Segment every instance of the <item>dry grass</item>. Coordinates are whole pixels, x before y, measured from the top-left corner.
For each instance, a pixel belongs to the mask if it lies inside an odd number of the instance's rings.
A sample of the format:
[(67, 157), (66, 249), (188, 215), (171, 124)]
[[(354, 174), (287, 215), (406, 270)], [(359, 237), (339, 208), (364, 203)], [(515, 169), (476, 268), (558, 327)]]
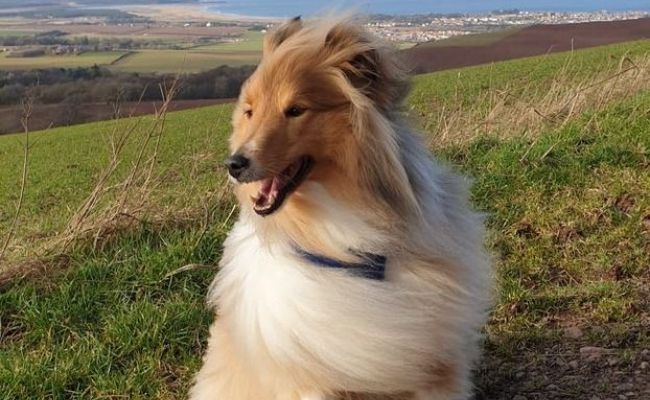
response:
[[(230, 194), (224, 178), (215, 191), (210, 191), (196, 204), (181, 209), (166, 207), (157, 192), (164, 191), (160, 184), (168, 178), (158, 166), (160, 145), (164, 135), (167, 115), (174, 96), (179, 88), (179, 82), (176, 78), (167, 86), (160, 87), (163, 100), (151, 119), (135, 118), (119, 121), (119, 116), (113, 121), (114, 127), (109, 139), (110, 155), (107, 163), (100, 172), (92, 189), (71, 216), (61, 232), (53, 236), (39, 237), (29, 243), (30, 251), (16, 244), (21, 238), (15, 237), (15, 229), (20, 215), (27, 183), (29, 140), (27, 125), (32, 108), (32, 101), (26, 102), (24, 116), (25, 138), (24, 163), (20, 196), (16, 209), (15, 218), (0, 250), (0, 262), (4, 261), (4, 267), (0, 271), (0, 286), (19, 276), (23, 277), (35, 273), (52, 272), (44, 266), (48, 264), (63, 266), (68, 264), (59, 262), (80, 245), (96, 249), (138, 226), (147, 225), (161, 227), (171, 223), (178, 225), (200, 222), (204, 231), (212, 224), (216, 206), (222, 214), (224, 206), (228, 211), (226, 225), (235, 210), (228, 198)], [(189, 161), (192, 176), (198, 165), (215, 154), (202, 154)], [(126, 174), (117, 172), (120, 166), (129, 160), (131, 164)], [(7, 251), (13, 241), (14, 255)], [(124, 154), (135, 151), (135, 157)]]
[[(73, 215), (61, 236), (57, 238), (55, 248), (60, 247), (64, 251), (79, 238), (92, 236), (95, 247), (101, 238), (119, 226), (127, 225), (136, 220), (146, 207), (152, 190), (156, 183), (153, 173), (155, 163), (158, 158), (158, 151), (164, 130), (165, 120), (169, 105), (177, 89), (178, 80), (174, 80), (169, 88), (160, 87), (163, 98), (162, 106), (157, 110), (149, 127), (141, 132), (138, 128), (143, 119), (133, 119), (128, 127), (124, 132), (114, 131), (111, 142), (111, 157), (107, 166), (102, 172), (93, 190), (77, 211)], [(140, 137), (136, 138), (138, 150), (137, 156), (126, 178), (117, 184), (108, 185), (123, 157), (125, 147), (133, 140), (133, 136), (138, 133)], [(109, 196), (114, 200), (109, 203), (103, 202)]]
[(468, 102), (462, 99), (463, 94), (460, 74), (453, 101), (431, 106), (422, 116), (426, 118), (425, 130), (433, 133), (430, 137), (430, 147), (439, 149), (468, 142), (478, 136), (488, 136), (504, 139), (521, 136), (534, 138), (547, 129), (561, 128), (571, 121), (587, 112), (594, 114), (604, 109), (608, 104), (628, 98), (642, 91), (650, 89), (650, 55), (645, 55), (634, 59), (626, 55), (621, 58), (614, 68), (607, 66), (585, 76), (584, 71), (576, 70), (574, 61), (571, 56), (544, 86), (534, 79), (524, 86), (507, 84), (503, 87), (490, 87), (478, 94), (476, 98)]
[(4, 257), (10, 242), (14, 235), (19, 219), (22, 210), (26, 187), (28, 174), (28, 165), (30, 144), (29, 139), (29, 121), (33, 111), (33, 97), (28, 97), (22, 101), (22, 106), (23, 112), (21, 118), (21, 123), (23, 128), (25, 141), (24, 142), (24, 154), (22, 168), (21, 181), (18, 200), (15, 213), (4, 241), (0, 250), (0, 263)]
[[(92, 247), (97, 248), (111, 241), (116, 236), (144, 223), (160, 227), (172, 221), (176, 225), (200, 221), (205, 231), (212, 222), (211, 216), (215, 205), (230, 207), (226, 199), (230, 194), (224, 177), (216, 190), (208, 192), (196, 207), (190, 206), (181, 209), (164, 207), (157, 193), (161, 191), (161, 184), (166, 178), (157, 167), (161, 142), (166, 131), (165, 127), (167, 114), (174, 96), (179, 88), (177, 78), (168, 86), (160, 86), (163, 101), (146, 130), (138, 129), (143, 119), (131, 119), (127, 130), (113, 132), (111, 143), (111, 157), (91, 193), (70, 219), (65, 230), (48, 244), (48, 253), (65, 254), (75, 243), (92, 241)], [(127, 146), (135, 146), (137, 153), (125, 178), (114, 184), (109, 184), (114, 176), (118, 165), (124, 161), (124, 152)], [(215, 155), (202, 153), (195, 156), (189, 163), (192, 176), (198, 165), (206, 158)], [(234, 205), (230, 212), (225, 224), (234, 211)]]

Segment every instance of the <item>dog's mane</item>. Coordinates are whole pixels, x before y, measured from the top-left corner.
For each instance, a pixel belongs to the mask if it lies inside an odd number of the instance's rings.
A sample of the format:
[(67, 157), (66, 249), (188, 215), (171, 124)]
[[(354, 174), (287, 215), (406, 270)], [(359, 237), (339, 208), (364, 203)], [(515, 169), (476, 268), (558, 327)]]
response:
[[(265, 37), (263, 63), (281, 65), (285, 68), (298, 68), (281, 61), (290, 59), (305, 63), (302, 67), (312, 71), (319, 71), (328, 78), (328, 84), (336, 86), (350, 104), (350, 122), (358, 147), (358, 158), (350, 160), (347, 170), (356, 172), (359, 185), (369, 192), (372, 199), (383, 200), (383, 208), (401, 216), (410, 215), (417, 217), (420, 213), (418, 202), (412, 186), (411, 172), (402, 152), (400, 135), (409, 135), (401, 116), (402, 104), (410, 87), (405, 68), (399, 63), (393, 47), (366, 32), (350, 19), (330, 18), (304, 24), (300, 19), (295, 19), (279, 28)], [(273, 72), (292, 74), (291, 70)], [(318, 97), (320, 93), (310, 93), (311, 97)], [(329, 99), (322, 99), (323, 104)]]

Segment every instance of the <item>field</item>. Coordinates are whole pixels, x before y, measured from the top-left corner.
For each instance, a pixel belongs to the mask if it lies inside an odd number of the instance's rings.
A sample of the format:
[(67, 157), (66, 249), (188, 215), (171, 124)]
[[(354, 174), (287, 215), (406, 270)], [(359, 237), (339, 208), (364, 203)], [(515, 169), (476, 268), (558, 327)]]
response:
[(509, 36), (518, 32), (523, 28), (519, 27), (513, 28), (503, 29), (491, 32), (454, 36), (446, 39), (427, 42), (417, 45), (423, 47), (453, 47), (484, 46), (492, 44)]
[(0, 69), (9, 70), (25, 70), (45, 68), (64, 68), (87, 67), (95, 65), (104, 66), (116, 71), (125, 72), (138, 72), (145, 73), (149, 72), (166, 73), (190, 73), (204, 71), (224, 65), (234, 66), (258, 64), (262, 51), (256, 50), (222, 50), (217, 46), (204, 48), (201, 47), (175, 50), (170, 49), (156, 50), (147, 49), (131, 51), (86, 52), (79, 55), (50, 55), (34, 57), (7, 57), (6, 54), (0, 53)]
[(44, 68), (64, 68), (87, 67), (95, 65), (106, 66), (115, 71), (128, 72), (186, 73), (199, 72), (225, 65), (233, 66), (246, 65), (254, 65), (258, 63), (261, 55), (261, 50), (222, 50), (219, 45), (177, 50), (150, 50), (146, 49), (133, 51), (95, 52), (87, 52), (77, 56), (73, 55), (26, 57), (8, 57), (0, 52), (0, 69), (9, 70), (24, 70)]
[(238, 51), (253, 52), (261, 52), (262, 46), (263, 35), (261, 32), (253, 31), (247, 31), (239, 40), (231, 42), (221, 43), (209, 45), (197, 46), (193, 47), (193, 50), (205, 51), (208, 50), (213, 51), (234, 52)]
[[(89, 122), (111, 120), (115, 115), (113, 104), (103, 103), (87, 103), (75, 104), (72, 108), (69, 104), (40, 104), (32, 110), (28, 125), (29, 130), (42, 130), (57, 126), (65, 126)], [(10, 106), (0, 107), (0, 134), (11, 132), (20, 132), (24, 130), (21, 121), (24, 108), (19, 106)], [(124, 102), (120, 104), (119, 116), (137, 116), (151, 114), (155, 114), (161, 105), (161, 101), (149, 102)], [(175, 100), (170, 106), (170, 111), (180, 110), (230, 102), (233, 99), (207, 99), (205, 100)]]
[[(540, 399), (648, 398), (650, 394), (650, 269), (650, 40), (417, 76), (407, 110), (423, 129), (432, 152), (474, 178), (473, 203), (488, 216), (489, 247), (494, 255), (498, 287), (495, 306), (485, 333), (485, 357), (475, 373), (479, 400)], [(233, 219), (233, 205), (221, 166), (232, 105), (224, 105), (147, 117), (104, 122), (23, 135), (0, 136), (0, 246), (7, 243), (0, 269), (0, 398), (146, 398), (169, 399), (183, 397), (200, 362), (211, 317), (202, 301), (220, 256), (220, 245)], [(23, 176), (24, 155), (29, 168)]]
[(175, 73), (180, 72), (185, 73), (198, 72), (224, 65), (234, 66), (245, 65), (254, 65), (258, 63), (261, 56), (262, 42), (262, 36), (261, 32), (247, 31), (239, 38), (234, 41), (205, 45), (189, 45), (183, 50), (144, 50), (135, 52), (113, 64), (111, 68), (118, 71), (137, 72), (146, 72)]
[(95, 65), (107, 65), (118, 59), (126, 53), (124, 52), (89, 52), (78, 55), (56, 56), (48, 56), (13, 58), (7, 57), (6, 54), (0, 53), (0, 69), (9, 70), (17, 70), (47, 68), (62, 68), (89, 67)]
[(414, 72), (421, 73), (430, 72), (500, 61), (606, 45), (637, 40), (650, 39), (650, 18), (643, 19), (605, 22), (594, 22), (575, 24), (537, 25), (489, 33), (456, 37), (438, 42), (421, 43), (402, 52)]
[(3, 29), (1, 23), (0, 25), (0, 38), (9, 37), (16, 37), (34, 35), (35, 31), (26, 30), (26, 29), (21, 30), (9, 29)]
[(127, 72), (148, 72), (171, 73), (185, 73), (198, 72), (214, 68), (223, 65), (235, 66), (244, 65), (254, 65), (258, 63), (260, 56), (260, 51), (236, 50), (204, 49), (199, 48), (187, 50), (141, 50), (134, 52), (109, 66), (113, 70)]
[[(31, 25), (15, 24), (0, 27), (0, 37), (7, 36), (11, 33), (43, 32), (54, 29), (66, 32), (68, 39), (83, 38), (119, 41), (124, 40), (150, 44), (152, 49), (131, 48), (129, 54), (123, 58), (118, 59), (116, 53), (94, 53), (87, 58), (39, 57), (10, 60), (0, 55), (0, 69), (89, 66), (95, 63), (108, 66), (118, 71), (134, 72), (187, 73), (202, 71), (222, 65), (238, 66), (256, 64), (260, 58), (262, 43), (262, 32), (249, 30), (242, 26), (205, 26), (205, 22), (185, 26), (176, 20), (175, 25), (139, 23), (127, 25), (77, 24), (50, 24), (46, 21)], [(399, 43), (403, 58), (414, 73), (424, 73), (532, 56), (650, 38), (650, 18), (634, 20), (520, 27), (486, 33), (453, 37), (445, 40), (417, 44), (409, 43)], [(206, 40), (212, 42), (223, 41), (219, 43), (203, 44)]]
[[(247, 31), (242, 28), (214, 28), (200, 27), (188, 28), (178, 27), (154, 28), (106, 26), (94, 26), (87, 27), (72, 25), (63, 28), (71, 39), (84, 37), (88, 38), (120, 40), (131, 40), (143, 42), (154, 42), (163, 45), (181, 47), (165, 49), (136, 49), (129, 51), (86, 52), (78, 56), (47, 56), (16, 58), (11, 58), (0, 52), (0, 69), (10, 70), (48, 68), (60, 68), (87, 67), (95, 64), (109, 67), (115, 71), (126, 72), (190, 73), (203, 71), (223, 65), (236, 66), (257, 64), (261, 56), (262, 33), (253, 31)], [(225, 34), (233, 36), (222, 43), (196, 45), (197, 39), (215, 38)], [(0, 30), (0, 36), (17, 36), (17, 31)]]
[[(23, 32), (43, 32), (50, 31), (55, 29), (66, 33), (70, 35), (101, 35), (109, 37), (112, 36), (127, 36), (134, 39), (163, 38), (181, 40), (195, 40), (202, 37), (235, 36), (245, 33), (247, 29), (240, 27), (216, 27), (194, 26), (186, 27), (182, 26), (154, 25), (146, 23), (125, 24), (121, 25), (111, 24), (75, 24), (65, 20), (59, 20), (66, 23), (50, 24), (46, 21), (35, 20), (30, 23), (22, 24), (14, 22), (10, 25), (0, 26), (0, 32), (14, 31)], [(4, 36), (9, 36), (4, 33), (0, 33)]]

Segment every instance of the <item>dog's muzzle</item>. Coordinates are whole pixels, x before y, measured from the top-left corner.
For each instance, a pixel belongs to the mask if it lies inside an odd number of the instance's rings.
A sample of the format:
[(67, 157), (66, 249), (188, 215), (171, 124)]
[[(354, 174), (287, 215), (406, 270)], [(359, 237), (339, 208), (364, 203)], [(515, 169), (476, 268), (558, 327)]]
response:
[(242, 154), (238, 153), (231, 156), (225, 161), (225, 165), (228, 169), (229, 175), (238, 180), (249, 168), (251, 164), (249, 159)]

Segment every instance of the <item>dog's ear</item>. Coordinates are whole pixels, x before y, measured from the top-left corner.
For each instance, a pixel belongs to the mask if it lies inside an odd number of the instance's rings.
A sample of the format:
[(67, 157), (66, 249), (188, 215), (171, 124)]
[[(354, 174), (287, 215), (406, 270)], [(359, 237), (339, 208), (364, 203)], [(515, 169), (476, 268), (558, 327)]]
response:
[(378, 42), (361, 29), (349, 23), (339, 23), (331, 28), (325, 37), (324, 48), (332, 54), (331, 58), (353, 86), (369, 98), (378, 106), (383, 109), (392, 109), (402, 101), (408, 91), (408, 83), (402, 68), (398, 65), (396, 57), (389, 48)]
[(263, 53), (268, 54), (274, 50), (283, 42), (288, 38), (301, 30), (303, 26), (302, 21), (300, 16), (297, 16), (265, 35), (263, 43)]

